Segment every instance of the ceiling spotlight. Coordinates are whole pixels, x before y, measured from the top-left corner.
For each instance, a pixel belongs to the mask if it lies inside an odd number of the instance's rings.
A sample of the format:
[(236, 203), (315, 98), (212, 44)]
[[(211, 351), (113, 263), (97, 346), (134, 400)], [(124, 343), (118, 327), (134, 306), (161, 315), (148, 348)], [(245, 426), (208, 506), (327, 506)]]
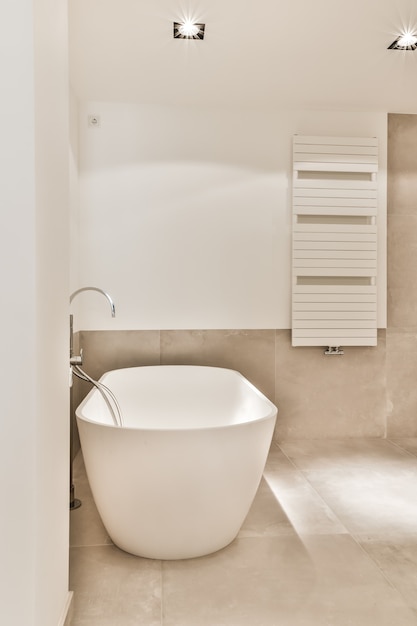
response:
[(417, 36), (410, 32), (406, 32), (397, 37), (397, 38), (387, 49), (404, 50), (415, 50), (417, 47)]
[(187, 39), (195, 39), (200, 40), (204, 39), (205, 24), (197, 24), (190, 21), (186, 21), (181, 23), (174, 22), (173, 26), (173, 30), (174, 38)]

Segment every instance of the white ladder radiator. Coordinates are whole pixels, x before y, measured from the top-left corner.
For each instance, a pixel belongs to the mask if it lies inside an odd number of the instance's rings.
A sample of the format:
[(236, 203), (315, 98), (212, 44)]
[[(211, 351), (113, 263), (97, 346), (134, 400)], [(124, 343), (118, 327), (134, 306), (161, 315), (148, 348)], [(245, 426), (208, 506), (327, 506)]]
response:
[(293, 225), (292, 346), (327, 346), (331, 351), (341, 346), (375, 346), (377, 342), (377, 300), (376, 296), (377, 256), (377, 202), (378, 142), (376, 138), (297, 136), (293, 138)]

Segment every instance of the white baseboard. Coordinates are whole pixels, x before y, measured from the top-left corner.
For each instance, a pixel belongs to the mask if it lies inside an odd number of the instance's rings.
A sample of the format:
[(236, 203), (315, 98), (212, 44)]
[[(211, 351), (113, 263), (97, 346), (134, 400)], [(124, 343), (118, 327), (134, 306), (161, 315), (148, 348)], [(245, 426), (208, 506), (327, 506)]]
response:
[(70, 591), (68, 593), (66, 602), (63, 611), (62, 616), (58, 624), (58, 626), (69, 626), (70, 622), (69, 621), (71, 617), (71, 611), (74, 592)]

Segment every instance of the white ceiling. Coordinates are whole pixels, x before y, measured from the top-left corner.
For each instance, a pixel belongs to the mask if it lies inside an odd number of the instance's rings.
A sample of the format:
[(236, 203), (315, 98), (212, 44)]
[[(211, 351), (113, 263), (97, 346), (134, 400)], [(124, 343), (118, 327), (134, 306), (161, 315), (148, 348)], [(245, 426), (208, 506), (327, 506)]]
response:
[[(374, 110), (417, 114), (417, 51), (386, 50), (402, 28), (417, 29), (417, 0), (70, 0), (70, 62), (72, 86), (81, 100), (110, 101), (129, 101), (153, 104), (178, 104), (213, 106), (356, 110)], [(205, 41), (173, 39), (173, 21), (179, 21), (186, 16), (206, 24)]]

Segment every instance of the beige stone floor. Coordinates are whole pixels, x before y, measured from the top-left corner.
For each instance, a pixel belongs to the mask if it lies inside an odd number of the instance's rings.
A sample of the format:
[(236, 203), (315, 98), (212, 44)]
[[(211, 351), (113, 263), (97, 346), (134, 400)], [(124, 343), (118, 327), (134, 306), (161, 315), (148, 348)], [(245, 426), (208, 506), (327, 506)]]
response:
[(70, 587), (74, 592), (70, 626), (417, 626), (417, 439), (351, 439), (346, 440), (294, 440), (272, 445), (263, 479), (250, 512), (236, 540), (219, 552), (201, 558), (179, 561), (153, 561), (132, 556), (113, 546), (98, 516), (85, 475), (81, 453), (77, 458), (74, 467), (75, 496), (82, 500), (82, 507), (71, 512), (71, 546)]

